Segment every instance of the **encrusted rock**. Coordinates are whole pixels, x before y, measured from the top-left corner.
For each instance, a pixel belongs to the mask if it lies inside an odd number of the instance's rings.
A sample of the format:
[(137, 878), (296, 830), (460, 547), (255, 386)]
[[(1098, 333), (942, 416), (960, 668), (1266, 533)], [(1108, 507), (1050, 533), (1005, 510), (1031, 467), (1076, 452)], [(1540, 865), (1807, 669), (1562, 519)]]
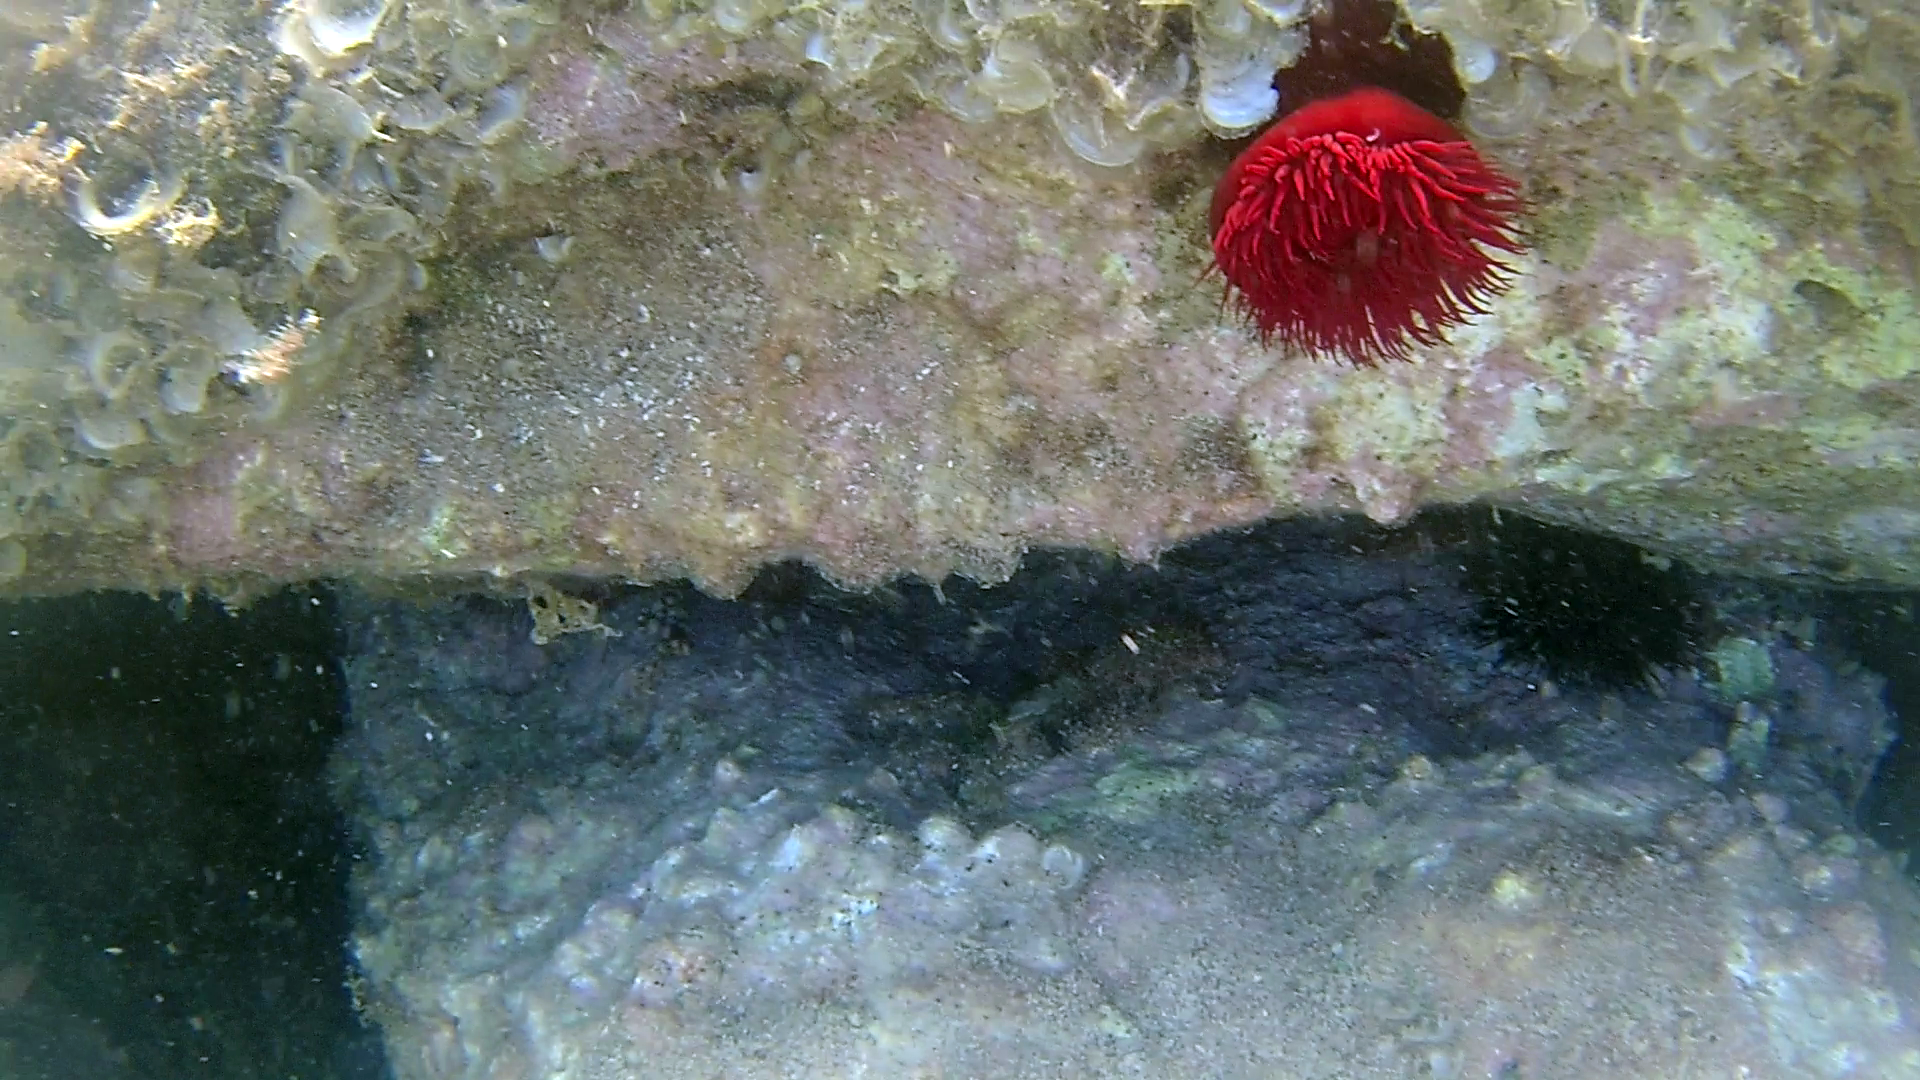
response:
[[(0, 73), (25, 89), (0, 117), (0, 247), (17, 256), (0, 276), (2, 529), (25, 563), (0, 589), (251, 583), (326, 575), (690, 575), (726, 591), (770, 559), (800, 555), (848, 583), (953, 571), (995, 580), (1033, 544), (1091, 545), (1145, 560), (1191, 534), (1276, 514), (1355, 510), (1393, 522), (1430, 503), (1488, 498), (1627, 535), (1708, 564), (1851, 579), (1915, 581), (1920, 325), (1909, 275), (1920, 151), (1904, 126), (1920, 30), (1898, 4), (1595, 4), (1222, 0), (1183, 4), (714, 1), (589, 12), (554, 0), (203, 6), (162, 18), (135, 0), (114, 0), (84, 20), (7, 15)], [(1529, 196), (1531, 255), (1493, 311), (1404, 366), (1363, 372), (1278, 354), (1221, 311), (1206, 271), (1205, 195), (1237, 136), (1343, 74), (1331, 41), (1362, 15), (1392, 29), (1365, 74), (1426, 84)], [(297, 349), (279, 335), (313, 318)]]

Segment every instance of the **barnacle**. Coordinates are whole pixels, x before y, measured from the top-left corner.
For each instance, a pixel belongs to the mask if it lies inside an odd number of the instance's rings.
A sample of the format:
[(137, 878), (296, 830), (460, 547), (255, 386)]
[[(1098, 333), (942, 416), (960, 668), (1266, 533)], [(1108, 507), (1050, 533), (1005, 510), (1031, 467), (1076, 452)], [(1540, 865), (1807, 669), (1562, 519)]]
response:
[(323, 260), (334, 259), (341, 265), (343, 277), (349, 281), (357, 271), (345, 251), (338, 234), (335, 212), (331, 204), (310, 181), (293, 173), (284, 172), (277, 176), (288, 192), (277, 223), (277, 250), (286, 257), (303, 278), (309, 277)]
[(277, 28), (276, 41), (283, 51), (300, 57), (316, 69), (322, 69), (372, 42), (396, 4), (396, 0), (295, 0), (288, 7)]
[(77, 366), (86, 374), (89, 386), (102, 400), (111, 401), (124, 397), (146, 361), (149, 351), (148, 343), (127, 328), (93, 334), (80, 345), (74, 358)]
[(185, 191), (185, 179), (176, 172), (158, 171), (149, 174), (140, 185), (126, 208), (115, 214), (101, 209), (98, 193), (92, 177), (82, 174), (74, 184), (72, 209), (74, 220), (89, 232), (101, 237), (119, 236), (139, 230), (152, 223), (173, 206)]
[[(105, 74), (93, 89), (37, 81), (17, 96), (0, 134), (0, 249), (56, 252), (56, 258), (19, 260), (0, 279), (0, 502), (35, 518), (97, 517), (96, 493), (112, 490), (110, 470), (162, 461), (186, 465), (236, 424), (264, 424), (332, 379), (354, 333), (389, 323), (426, 284), (422, 261), (442, 239), (436, 230), (465, 189), (504, 189), (534, 167), (520, 151), (532, 86), (528, 64), (559, 12), (545, 0), (285, 0), (266, 39), (240, 9), (206, 5), (136, 25), (120, 16), (148, 4), (100, 3), (101, 25), (126, 26), (133, 40), (113, 40), (57, 18), (31, 31), (40, 40), (66, 26), (66, 43), (12, 51), (14, 74), (37, 72), (84, 54)], [(154, 71), (139, 70), (128, 57), (153, 53), (170, 59)], [(301, 70), (263, 77), (280, 55)], [(52, 487), (67, 493), (55, 501), (35, 497)]]

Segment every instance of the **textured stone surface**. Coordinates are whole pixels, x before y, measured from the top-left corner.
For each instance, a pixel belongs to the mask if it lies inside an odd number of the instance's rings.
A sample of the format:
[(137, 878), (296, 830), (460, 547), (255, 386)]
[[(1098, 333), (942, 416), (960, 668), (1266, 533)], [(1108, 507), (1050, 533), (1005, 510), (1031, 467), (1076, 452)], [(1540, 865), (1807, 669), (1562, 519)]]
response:
[(1356, 509), (1390, 522), (1429, 502), (1485, 498), (1592, 525), (1726, 568), (1911, 582), (1920, 520), (1918, 316), (1911, 282), (1913, 21), (1893, 5), (1640, 5), (1634, 26), (1571, 3), (1519, 4), (1499, 26), (1464, 5), (1415, 4), (1411, 22), (1453, 40), (1463, 123), (1533, 199), (1535, 252), (1491, 315), (1408, 365), (1361, 372), (1274, 354), (1223, 313), (1206, 271), (1205, 198), (1231, 144), (1274, 108), (1247, 70), (1300, 58), (1311, 24), (1293, 4), (1183, 7), (699, 4), (602, 12), (551, 4), (297, 3), (276, 14), (211, 1), (159, 19), (138, 5), (47, 2), (0, 14), (1, 73), (29, 90), (6, 103), (0, 158), (0, 362), (7, 500), (0, 515), (0, 574), (14, 591), (205, 582), (228, 591), (308, 576), (689, 575), (728, 591), (772, 558), (801, 555), (847, 583), (955, 571), (995, 580), (1031, 545), (1090, 545), (1148, 559), (1183, 536), (1268, 515)]
[[(353, 944), (397, 1077), (843, 1076), (1369, 1078), (1920, 1077), (1919, 893), (1897, 862), (1851, 828), (1852, 779), (1880, 758), (1889, 721), (1876, 680), (1774, 630), (1788, 611), (1752, 601), (1742, 618), (1778, 681), (1765, 690), (1680, 670), (1650, 673), (1644, 690), (1555, 689), (1527, 666), (1500, 664), (1470, 628), (1454, 549), (1353, 554), (1366, 535), (1275, 529), (1173, 556), (1156, 572), (1073, 555), (1004, 589), (850, 597), (787, 574), (728, 604), (675, 589), (635, 590), (600, 612), (619, 637), (577, 636), (535, 649), (528, 617), (494, 601), (434, 608), (351, 601), (353, 728), (336, 760), (342, 803), (369, 845), (354, 890), (364, 911)], [(1771, 731), (1733, 751), (1761, 715)]]

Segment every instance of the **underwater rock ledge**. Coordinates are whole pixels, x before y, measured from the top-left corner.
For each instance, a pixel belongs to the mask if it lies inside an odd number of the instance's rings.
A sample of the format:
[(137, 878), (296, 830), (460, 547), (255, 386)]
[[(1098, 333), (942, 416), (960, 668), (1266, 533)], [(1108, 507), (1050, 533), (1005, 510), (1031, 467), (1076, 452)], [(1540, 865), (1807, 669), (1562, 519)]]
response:
[(1401, 25), (1448, 41), (1464, 131), (1521, 182), (1534, 211), (1511, 291), (1413, 362), (1363, 370), (1281, 354), (1225, 312), (1207, 270), (1206, 200), (1235, 143), (1281, 109), (1265, 73), (1299, 60), (1321, 5), (835, 5), (297, 2), (274, 14), (214, 3), (155, 22), (144, 4), (37, 1), (0, 16), (0, 75), (23, 89), (0, 113), (0, 401), (0, 592), (207, 585), (229, 595), (286, 580), (687, 575), (729, 593), (769, 561), (800, 556), (848, 585), (914, 574), (1001, 580), (1031, 546), (1087, 546), (1146, 560), (1186, 537), (1271, 516), (1357, 512), (1392, 523), (1427, 505), (1481, 499), (1604, 530), (1717, 569), (1906, 583), (1920, 580), (1920, 325), (1909, 267), (1920, 169), (1903, 72), (1920, 66), (1920, 22), (1888, 5), (1751, 4), (1715, 23), (1669, 11), (1651, 36), (1557, 2), (1517, 5), (1510, 25), (1480, 25), (1463, 4), (1417, 3), (1398, 10)]
[(1855, 807), (1895, 728), (1877, 676), (1836, 660), (1834, 626), (1766, 586), (1710, 586), (1725, 635), (1701, 667), (1647, 668), (1630, 684), (1546, 680), (1538, 667), (1485, 646), (1454, 542), (1379, 544), (1383, 531), (1287, 525), (1191, 545), (1149, 570), (1080, 552), (1048, 556), (1001, 589), (917, 585), (848, 595), (788, 567), (724, 602), (682, 586), (610, 591), (600, 612), (609, 630), (536, 647), (537, 618), (502, 599), (468, 597), (428, 606), (345, 594), (343, 680), (353, 720), (333, 759), (334, 795), (366, 852), (354, 865), (356, 991), (401, 1080), (526, 1077), (1217, 1077), (1238, 1080), (1403, 1080), (1409, 1076), (1602, 1080), (1620, 1077), (1920, 1077), (1920, 896), (1901, 857), (1859, 834)]

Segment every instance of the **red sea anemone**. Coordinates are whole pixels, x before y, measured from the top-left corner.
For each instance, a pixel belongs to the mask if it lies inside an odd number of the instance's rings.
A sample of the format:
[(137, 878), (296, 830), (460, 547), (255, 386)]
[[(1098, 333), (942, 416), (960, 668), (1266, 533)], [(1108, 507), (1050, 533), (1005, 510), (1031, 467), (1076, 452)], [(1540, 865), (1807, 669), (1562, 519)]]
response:
[(1517, 224), (1524, 208), (1516, 182), (1491, 165), (1450, 125), (1390, 91), (1369, 87), (1313, 102), (1286, 116), (1260, 136), (1228, 169), (1215, 191), (1210, 217), (1215, 262), (1237, 303), (1264, 336), (1313, 355), (1341, 354), (1360, 367), (1408, 356), (1414, 344), (1433, 345), (1506, 286), (1509, 268), (1495, 254), (1524, 251)]

